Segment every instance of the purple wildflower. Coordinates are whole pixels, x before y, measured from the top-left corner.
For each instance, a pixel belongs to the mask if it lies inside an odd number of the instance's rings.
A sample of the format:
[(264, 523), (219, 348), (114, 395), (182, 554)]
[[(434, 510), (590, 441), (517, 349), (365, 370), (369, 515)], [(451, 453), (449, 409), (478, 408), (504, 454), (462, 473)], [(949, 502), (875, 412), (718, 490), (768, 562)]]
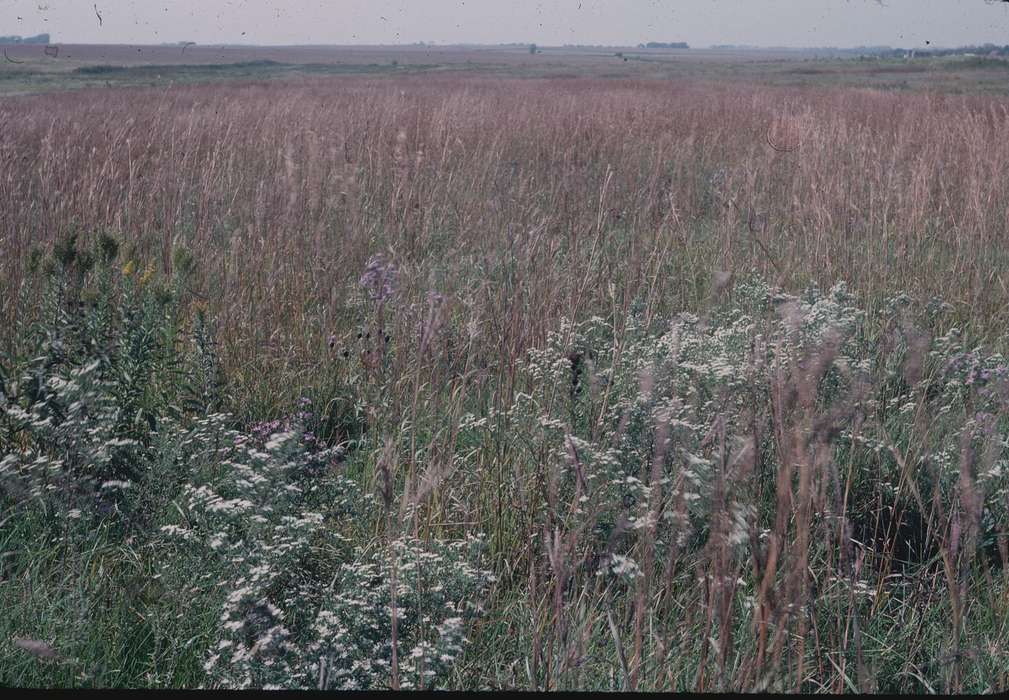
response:
[(395, 292), (398, 279), (398, 270), (394, 264), (385, 260), (383, 256), (377, 255), (370, 258), (364, 272), (359, 281), (366, 290), (372, 300), (382, 302), (386, 300)]

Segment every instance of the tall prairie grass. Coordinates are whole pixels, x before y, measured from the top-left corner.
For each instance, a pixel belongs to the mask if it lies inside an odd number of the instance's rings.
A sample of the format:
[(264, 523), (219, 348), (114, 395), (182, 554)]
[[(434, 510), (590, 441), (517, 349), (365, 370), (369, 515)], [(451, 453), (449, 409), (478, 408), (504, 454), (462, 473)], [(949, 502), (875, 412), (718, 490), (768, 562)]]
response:
[[(373, 252), (396, 251), (411, 287), (443, 286), (443, 293), (509, 276), (514, 289), (497, 283), (478, 304), (499, 320), (526, 303), (537, 313), (519, 315), (493, 344), (519, 350), (538, 338), (561, 310), (610, 304), (603, 279), (631, 298), (646, 287), (648, 300), (697, 301), (698, 279), (713, 269), (757, 270), (787, 285), (830, 284), (842, 278), (877, 301), (885, 290), (942, 296), (983, 336), (1001, 331), (1009, 314), (1004, 248), (1009, 216), (1009, 114), (1002, 98), (839, 90), (752, 88), (660, 82), (618, 83), (587, 79), (541, 81), (422, 77), (390, 80), (350, 79), (300, 83), (84, 92), (6, 100), (0, 109), (5, 131), (0, 157), (0, 246), (4, 297), (20, 287), (26, 250), (72, 230), (108, 230), (137, 245), (141, 255), (169, 273), (173, 246), (185, 244), (203, 261), (201, 288), (219, 314), (231, 364), (279, 358), (289, 366), (318, 359), (319, 343), (342, 324), (335, 315), (348, 287)], [(525, 262), (507, 273), (507, 257)], [(752, 214), (763, 226), (747, 226)]]
[[(23, 553), (6, 565), (0, 596), (34, 623), (7, 622), (0, 650), (15, 681), (31, 684), (166, 685), (836, 691), (1006, 690), (1009, 531), (1006, 338), (1009, 117), (1007, 100), (967, 96), (597, 80), (500, 80), (424, 76), (91, 92), (21, 98), (0, 103), (0, 295), (4, 297), (0, 477), (4, 546)], [(119, 618), (95, 607), (104, 595)]]

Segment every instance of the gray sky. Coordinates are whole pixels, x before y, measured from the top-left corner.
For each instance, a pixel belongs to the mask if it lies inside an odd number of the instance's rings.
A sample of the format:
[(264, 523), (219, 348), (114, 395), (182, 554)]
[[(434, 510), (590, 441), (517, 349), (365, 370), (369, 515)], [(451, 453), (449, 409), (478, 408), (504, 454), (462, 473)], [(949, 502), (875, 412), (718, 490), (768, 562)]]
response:
[(191, 40), (202, 44), (225, 43), (287, 44), (383, 44), (419, 42), (458, 43), (535, 42), (544, 45), (573, 44), (625, 45), (648, 41), (686, 41), (695, 46), (725, 43), (771, 46), (853, 46), (857, 45), (952, 46), (987, 42), (1009, 44), (1009, 3), (980, 0), (653, 0), (159, 0), (0, 0), (0, 34), (51, 33), (53, 41), (67, 43), (155, 43)]

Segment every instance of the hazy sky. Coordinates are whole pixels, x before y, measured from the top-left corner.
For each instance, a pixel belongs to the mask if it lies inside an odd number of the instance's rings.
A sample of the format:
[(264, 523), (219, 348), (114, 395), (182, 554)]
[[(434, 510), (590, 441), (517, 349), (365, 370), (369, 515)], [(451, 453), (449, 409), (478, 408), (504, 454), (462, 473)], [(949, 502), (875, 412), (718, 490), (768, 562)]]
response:
[(886, 44), (896, 46), (951, 46), (986, 43), (1009, 44), (1009, 2), (971, 0), (160, 0), (0, 0), (0, 34), (50, 33), (55, 43), (155, 43), (189, 40), (203, 44), (226, 43), (287, 44), (411, 43), (415, 42), (460, 43), (535, 42), (547, 46), (567, 43), (624, 45), (650, 41), (686, 41), (695, 46), (725, 43), (771, 46), (845, 46)]

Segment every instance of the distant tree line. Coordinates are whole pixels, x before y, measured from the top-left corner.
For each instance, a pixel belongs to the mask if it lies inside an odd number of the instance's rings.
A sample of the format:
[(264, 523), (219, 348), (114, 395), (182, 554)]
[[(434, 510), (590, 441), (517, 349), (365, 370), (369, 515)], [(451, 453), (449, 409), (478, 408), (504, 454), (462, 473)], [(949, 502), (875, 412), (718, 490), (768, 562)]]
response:
[(642, 49), (688, 49), (689, 46), (687, 42), (648, 42), (644, 43), (638, 44), (637, 48)]
[(34, 36), (22, 37), (18, 35), (0, 36), (0, 45), (21, 44), (40, 44), (44, 45), (50, 43), (50, 34), (45, 33)]
[(999, 46), (989, 43), (982, 45), (935, 49), (893, 49), (884, 55), (888, 57), (902, 57), (912, 54), (916, 57), (936, 57), (960, 55), (978, 55), (983, 56), (988, 55), (1009, 56), (1009, 45)]
[(1003, 46), (988, 43), (981, 45), (964, 46), (953, 48), (897, 48), (889, 46), (861, 46), (844, 48), (834, 47), (785, 47), (726, 44), (711, 45), (709, 49), (720, 50), (761, 50), (800, 54), (812, 52), (824, 55), (870, 58), (940, 57), (944, 56), (963, 55), (988, 56), (993, 54), (999, 56), (1009, 56), (1009, 45)]

